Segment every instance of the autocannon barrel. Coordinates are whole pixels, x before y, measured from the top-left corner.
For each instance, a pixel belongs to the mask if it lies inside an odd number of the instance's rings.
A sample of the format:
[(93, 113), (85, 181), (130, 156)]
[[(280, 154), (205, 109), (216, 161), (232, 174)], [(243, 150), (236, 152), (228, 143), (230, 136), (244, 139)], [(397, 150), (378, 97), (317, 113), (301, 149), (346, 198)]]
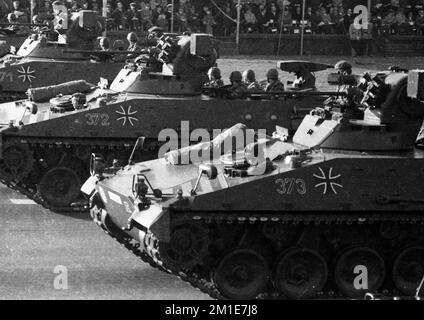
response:
[(62, 52), (67, 53), (76, 53), (83, 54), (102, 55), (108, 55), (127, 54), (148, 54), (148, 52), (147, 50), (137, 51), (111, 51), (91, 50), (65, 50)]

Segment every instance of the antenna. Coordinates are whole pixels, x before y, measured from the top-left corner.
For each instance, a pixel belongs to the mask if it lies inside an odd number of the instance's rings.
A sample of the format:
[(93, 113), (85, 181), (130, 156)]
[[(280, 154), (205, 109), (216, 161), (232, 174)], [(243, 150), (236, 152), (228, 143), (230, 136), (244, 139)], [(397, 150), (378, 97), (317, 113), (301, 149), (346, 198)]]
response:
[(415, 297), (418, 301), (420, 298), (420, 293), (424, 285), (424, 275), (420, 283), (420, 284), (417, 289), (416, 292)]
[(137, 149), (140, 142), (141, 140), (141, 146), (143, 146), (145, 138), (146, 137), (139, 137), (137, 140), (135, 145), (133, 149), (129, 159), (128, 161), (128, 165), (133, 165), (134, 163), (133, 159), (135, 152), (136, 148)]

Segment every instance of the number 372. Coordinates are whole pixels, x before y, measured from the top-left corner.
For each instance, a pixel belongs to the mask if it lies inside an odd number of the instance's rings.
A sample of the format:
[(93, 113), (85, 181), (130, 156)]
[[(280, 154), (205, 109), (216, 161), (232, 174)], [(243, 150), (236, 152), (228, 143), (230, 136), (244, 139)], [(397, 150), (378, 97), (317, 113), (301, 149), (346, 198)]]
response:
[(286, 178), (282, 179), (277, 179), (275, 183), (279, 186), (277, 190), (278, 193), (282, 195), (289, 195), (295, 193), (302, 195), (306, 194), (307, 190), (306, 186), (306, 182), (302, 179), (290, 178)]
[(95, 113), (90, 113), (85, 115), (87, 122), (86, 120), (87, 125), (92, 126), (110, 126), (109, 117), (109, 115), (107, 114)]

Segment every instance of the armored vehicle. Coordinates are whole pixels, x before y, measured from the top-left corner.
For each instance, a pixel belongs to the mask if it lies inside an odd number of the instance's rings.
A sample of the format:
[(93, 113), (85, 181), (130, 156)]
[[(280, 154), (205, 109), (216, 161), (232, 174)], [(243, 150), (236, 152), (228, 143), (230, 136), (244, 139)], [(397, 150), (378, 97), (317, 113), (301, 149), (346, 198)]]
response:
[[(387, 297), (401, 295), (414, 296), (424, 275), (424, 183), (421, 177), (424, 171), (424, 152), (413, 148), (424, 113), (423, 95), (416, 95), (418, 82), (411, 79), (424, 76), (421, 72), (385, 72), (364, 76), (359, 86), (350, 88), (347, 96), (329, 101), (306, 116), (291, 141), (287, 140), (281, 129), (272, 137), (258, 135), (256, 141), (246, 147), (218, 148), (246, 129), (241, 124), (225, 132), (216, 140), (167, 153), (164, 158), (107, 170), (101, 157), (92, 156), (92, 176), (83, 186), (82, 191), (90, 197), (91, 216), (106, 232), (148, 263), (172, 273), (215, 298), (247, 299), (264, 298), (304, 299), (315, 298), (363, 298), (366, 293), (381, 294)], [(188, 163), (180, 160), (189, 155)], [(217, 156), (203, 158), (213, 153)]]
[[(82, 79), (96, 83), (101, 76), (112, 81), (124, 65), (124, 62), (118, 62), (113, 59), (113, 52), (109, 52), (109, 59), (99, 59), (95, 47), (95, 39), (100, 36), (103, 30), (102, 19), (94, 11), (83, 10), (71, 19), (71, 23), (68, 28), (67, 23), (60, 24), (60, 29), (41, 28), (38, 32), (31, 34), (14, 54), (8, 54), (2, 58), (0, 66), (0, 101), (7, 101), (23, 99), (28, 88), (48, 86), (69, 81)], [(60, 14), (61, 21), (68, 21), (67, 15)]]
[[(134, 155), (145, 160), (158, 158), (159, 149), (171, 139), (176, 143), (172, 149), (198, 142), (199, 136), (192, 130), (202, 128), (213, 134), (214, 128), (229, 127), (238, 122), (243, 122), (254, 128), (263, 128), (272, 133), (276, 125), (292, 128), (301, 111), (294, 109), (308, 101), (309, 111), (312, 107), (312, 101), (323, 101), (327, 96), (323, 92), (292, 91), (273, 93), (256, 93), (249, 98), (229, 99), (225, 93), (220, 97), (202, 94), (202, 86), (207, 80), (207, 70), (216, 64), (217, 55), (211, 36), (202, 34), (173, 38), (164, 36), (158, 40), (158, 44), (123, 68), (107, 90), (98, 87), (92, 91), (89, 83), (78, 81), (51, 87), (45, 87), (28, 90), (29, 99), (0, 105), (0, 121), (3, 125), (0, 131), (1, 144), (0, 163), (0, 176), (4, 183), (18, 189), (29, 197), (54, 210), (68, 210), (73, 203), (78, 202), (81, 183), (87, 178), (89, 159), (91, 152), (101, 153), (110, 165), (115, 159), (122, 164), (127, 160), (138, 137), (144, 136), (144, 151), (138, 150)], [(74, 206), (72, 210), (80, 208)]]

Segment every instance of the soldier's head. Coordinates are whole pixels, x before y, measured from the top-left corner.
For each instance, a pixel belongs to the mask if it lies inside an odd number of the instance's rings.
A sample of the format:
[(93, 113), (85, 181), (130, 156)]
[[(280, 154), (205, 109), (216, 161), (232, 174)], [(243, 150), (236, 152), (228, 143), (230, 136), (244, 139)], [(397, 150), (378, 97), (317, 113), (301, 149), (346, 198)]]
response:
[(13, 9), (15, 10), (19, 10), (20, 8), (20, 1), (16, 0), (14, 1), (13, 2)]
[(99, 46), (100, 44), (101, 49), (106, 50), (104, 49), (109, 49), (110, 47), (110, 42), (108, 38), (106, 37), (102, 37), (101, 39), (100, 37)]
[(266, 75), (268, 83), (270, 83), (275, 82), (279, 80), (279, 77), (278, 70), (273, 68), (268, 70)]
[(40, 19), (39, 15), (34, 15), (32, 19), (32, 23), (35, 24), (41, 24), (43, 22), (41, 18)]
[(344, 60), (340, 60), (342, 61), (337, 62), (334, 68), (337, 70), (338, 74), (343, 75), (351, 75), (352, 73), (352, 65), (348, 62)]
[(10, 13), (7, 15), (7, 19), (9, 23), (15, 23), (17, 19), (15, 14), (14, 13)]
[(76, 93), (72, 95), (71, 101), (73, 106), (75, 110), (77, 110), (85, 108), (87, 100), (85, 95), (81, 93)]
[(127, 39), (129, 43), (136, 43), (138, 42), (138, 38), (135, 32), (130, 32), (129, 34), (128, 32)]
[(232, 85), (237, 85), (241, 84), (242, 80), (242, 76), (241, 72), (237, 71), (233, 71), (230, 75), (230, 81)]
[(219, 68), (217, 67), (211, 67), (208, 72), (208, 76), (210, 81), (217, 80), (221, 79), (221, 72)]
[(243, 73), (243, 81), (247, 83), (255, 82), (256, 80), (256, 76), (254, 71), (250, 69), (249, 70), (245, 70)]
[(120, 40), (116, 40), (114, 44), (116, 49), (119, 51), (123, 51), (125, 47), (124, 41)]
[(162, 37), (164, 33), (164, 29), (160, 27), (154, 26), (148, 30), (148, 38), (151, 39), (158, 39)]

